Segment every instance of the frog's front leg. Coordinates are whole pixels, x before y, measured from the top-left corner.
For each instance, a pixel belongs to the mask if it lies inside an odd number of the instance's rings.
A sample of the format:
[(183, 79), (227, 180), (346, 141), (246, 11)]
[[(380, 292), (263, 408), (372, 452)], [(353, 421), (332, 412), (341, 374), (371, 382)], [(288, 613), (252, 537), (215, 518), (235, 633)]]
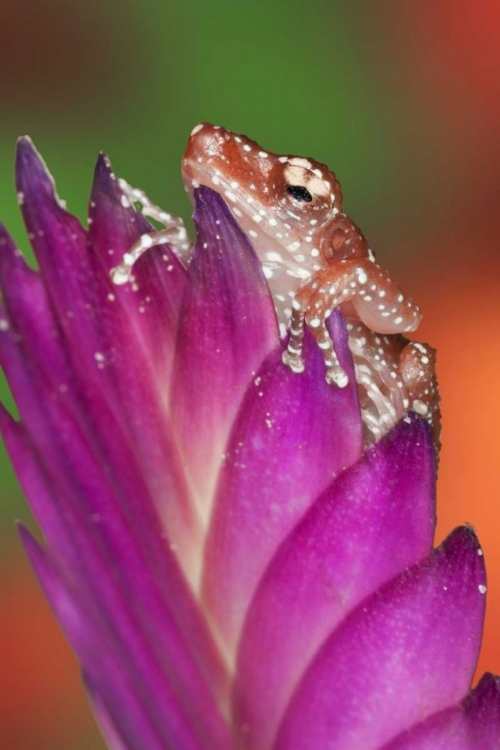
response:
[(409, 332), (417, 328), (421, 319), (420, 311), (402, 292), (385, 271), (368, 259), (351, 258), (333, 263), (319, 271), (297, 291), (293, 304), (289, 343), (282, 360), (294, 371), (301, 371), (304, 367), (302, 355), (304, 332), (304, 323), (308, 326), (322, 351), (327, 369), (326, 380), (343, 388), (348, 382), (346, 374), (340, 367), (333, 343), (324, 322), (335, 308), (349, 302), (358, 317), (370, 330), (385, 334)]
[(305, 322), (310, 328), (317, 343), (322, 352), (326, 367), (326, 379), (329, 384), (334, 384), (341, 388), (345, 387), (350, 380), (341, 366), (331, 337), (326, 326), (326, 317), (322, 319), (317, 316), (312, 318), (303, 312), (296, 299), (294, 299), (289, 343), (287, 348), (283, 353), (283, 362), (294, 372), (299, 373), (304, 371), (305, 366), (302, 354)]
[(118, 182), (123, 194), (122, 201), (125, 205), (139, 203), (142, 208), (142, 213), (164, 225), (163, 229), (153, 231), (143, 234), (140, 238), (128, 251), (123, 257), (121, 261), (111, 272), (111, 278), (115, 284), (123, 284), (130, 280), (133, 265), (149, 248), (165, 243), (169, 243), (181, 260), (188, 260), (191, 246), (187, 232), (182, 219), (163, 210), (152, 202), (143, 190), (133, 187), (121, 178)]

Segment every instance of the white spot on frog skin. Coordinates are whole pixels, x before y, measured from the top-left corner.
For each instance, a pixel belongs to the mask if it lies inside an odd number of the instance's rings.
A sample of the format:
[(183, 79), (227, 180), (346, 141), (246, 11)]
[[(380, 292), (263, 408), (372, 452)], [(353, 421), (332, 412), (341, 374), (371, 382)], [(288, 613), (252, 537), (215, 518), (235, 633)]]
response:
[(0, 319), (0, 331), (7, 331), (9, 328), (9, 324), (7, 320), (5, 319)]
[(486, 593), (487, 589), (486, 585), (480, 584), (478, 587), (480, 593), (484, 595)]
[(283, 262), (283, 258), (279, 253), (275, 252), (267, 252), (266, 255), (266, 260), (269, 261), (274, 262), (281, 263)]
[(273, 275), (273, 269), (269, 268), (268, 266), (264, 265), (263, 268), (263, 272), (266, 279), (271, 279)]
[(293, 157), (288, 159), (288, 161), (292, 166), (296, 166), (301, 167), (305, 169), (311, 169), (312, 165), (310, 161), (307, 159), (300, 157)]
[(251, 150), (251, 147), (247, 144), (244, 144), (243, 149), (248, 152), (252, 151)]
[(190, 135), (192, 136), (196, 135), (199, 131), (203, 129), (203, 123), (199, 123), (201, 124), (197, 124), (192, 130)]
[(362, 269), (358, 268), (357, 270), (356, 268), (356, 273), (358, 280), (360, 284), (364, 284), (368, 281), (368, 277), (364, 271)]
[(278, 158), (278, 161), (281, 163), (287, 163), (289, 160), (290, 159), (286, 156), (282, 156)]
[(426, 416), (428, 412), (428, 406), (418, 399), (413, 401), (412, 408), (415, 412), (421, 416)]
[(263, 151), (259, 151), (258, 154), (259, 157), (264, 158), (268, 158), (269, 154), (268, 153)]

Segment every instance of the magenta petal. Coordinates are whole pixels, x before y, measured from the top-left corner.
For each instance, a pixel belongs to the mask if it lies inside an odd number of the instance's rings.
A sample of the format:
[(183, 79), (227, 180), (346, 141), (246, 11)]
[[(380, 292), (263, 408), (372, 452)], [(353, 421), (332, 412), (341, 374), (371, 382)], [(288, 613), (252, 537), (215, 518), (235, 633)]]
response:
[(322, 647), (301, 681), (289, 705), (275, 745), (276, 749), (287, 750), (328, 747), (332, 750), (353, 750), (362, 747), (378, 747), (418, 721), (462, 699), (468, 690), (479, 650), (485, 603), (485, 581), (484, 562), (473, 531), (466, 527), (455, 530), (426, 561), (402, 573), (360, 604), (340, 625)]
[(235, 726), (245, 726), (245, 746), (262, 749), (269, 747), (286, 703), (309, 661), (325, 638), (358, 602), (402, 570), (427, 556), (432, 548), (435, 519), (434, 487), (435, 477), (435, 453), (427, 424), (420, 419), (412, 418), (401, 422), (353, 466), (347, 469), (320, 497), (280, 547), (260, 583), (247, 616), (240, 645), (235, 690)]
[(321, 354), (310, 336), (306, 340), (305, 352), (306, 370), (299, 375), (288, 370), (281, 361), (282, 347), (275, 349), (252, 381), (232, 432), (222, 468), (206, 550), (204, 590), (205, 599), (222, 632), (226, 645), (234, 647), (248, 604), (259, 579), (275, 550), (299, 519), (336, 475), (359, 458), (362, 448), (361, 422), (351, 358), (347, 348), (346, 328), (339, 313), (330, 317), (331, 328), (342, 365), (349, 373), (350, 383), (344, 390), (326, 384)]
[(210, 491), (213, 487), (229, 430), (250, 378), (279, 339), (275, 312), (259, 260), (220, 196), (207, 188), (200, 188), (196, 193), (196, 208), (194, 219), (197, 229), (197, 240), (188, 270), (188, 282), (182, 306), (176, 353), (171, 401), (173, 420), (182, 448), (190, 480), (199, 494), (201, 512), (206, 519), (210, 509)]
[[(171, 277), (166, 269), (153, 285), (146, 280), (154, 275), (154, 269), (144, 260), (141, 278), (150, 294), (147, 304), (143, 288), (120, 290), (112, 284), (102, 258), (102, 247), (96, 249), (76, 219), (63, 209), (55, 194), (53, 181), (30, 141), (22, 140), (18, 149), (17, 172), (18, 189), (23, 195), (22, 210), (40, 266), (40, 280), (30, 278), (27, 270), (23, 274), (13, 261), (5, 260), (2, 281), (8, 311), (16, 303), (25, 321), (22, 332), (13, 308), (10, 316), (19, 336), (19, 370), (31, 371), (33, 392), (39, 400), (43, 393), (40, 387), (43, 372), (47, 373), (48, 385), (58, 398), (83, 413), (83, 422), (90, 422), (106, 445), (114, 441), (115, 424), (134, 449), (134, 462), (139, 465), (156, 510), (160, 513), (173, 543), (178, 544), (185, 570), (193, 576), (195, 548), (199, 545), (200, 529), (170, 427), (167, 405), (174, 332), (178, 311), (169, 316), (165, 308), (178, 306), (182, 288), (169, 297), (165, 292), (166, 276), (175, 284), (184, 284), (185, 272), (178, 263)], [(111, 179), (109, 168), (100, 161), (94, 191), (92, 232), (103, 240), (113, 209), (109, 196)], [(52, 357), (43, 356), (41, 343), (36, 340), (39, 328), (43, 328)], [(159, 319), (155, 321), (150, 306), (151, 302), (158, 303)], [(31, 298), (30, 285), (36, 289), (37, 300)], [(13, 284), (15, 276), (21, 281), (21, 288)], [(11, 386), (16, 388), (16, 377), (10, 377)], [(54, 357), (63, 364), (54, 369)], [(160, 330), (162, 321), (166, 325), (163, 338)], [(166, 296), (170, 303), (159, 302)], [(9, 256), (8, 247), (1, 254)]]
[(109, 750), (129, 750), (126, 744), (127, 740), (114, 723), (110, 715), (106, 704), (94, 686), (92, 680), (83, 674), (82, 676), (96, 721), (103, 737)]
[[(64, 569), (81, 582), (82, 595), (100, 592), (102, 608), (113, 607), (117, 587), (126, 591), (127, 609), (134, 612), (139, 619), (147, 618), (149, 633), (154, 636), (174, 665), (187, 658), (191, 660), (214, 694), (219, 697), (226, 688), (226, 676), (205, 622), (190, 592), (156, 518), (149, 511), (148, 505), (140, 506), (140, 497), (131, 490), (121, 493), (100, 474), (87, 447), (71, 436), (78, 461), (68, 466), (62, 451), (59, 463), (53, 454), (46, 464), (41, 455), (36, 456), (22, 428), (4, 411), (0, 411), (0, 426), (10, 456), (37, 520), (54, 551), (53, 555)], [(60, 422), (67, 441), (71, 438), (68, 426)], [(54, 453), (61, 449), (55, 440)]]
[(40, 267), (42, 278), (50, 299), (75, 354), (80, 354), (90, 361), (97, 351), (109, 357), (109, 352), (103, 350), (100, 328), (100, 317), (103, 312), (95, 270), (92, 266), (88, 249), (88, 237), (77, 218), (66, 211), (56, 194), (53, 180), (30, 140), (25, 138), (19, 141), (17, 153), (16, 170), (17, 189), (22, 197), (21, 208), (32, 245)]
[(500, 678), (486, 673), (475, 689), (458, 705), (432, 716), (427, 720), (417, 725), (388, 744), (382, 750), (500, 750)]
[[(182, 484), (176, 481), (176, 475), (165, 474), (166, 461), (159, 462), (156, 444), (150, 459), (165, 476), (160, 484), (142, 470), (137, 450), (133, 451), (126, 427), (106, 397), (106, 391), (99, 389), (85, 371), (80, 371), (69, 361), (66, 348), (39, 275), (28, 267), (8, 236), (0, 233), (0, 282), (3, 291), (7, 329), (0, 331), (0, 359), (17, 402), (22, 420), (26, 423), (32, 447), (40, 452), (51, 473), (57, 466), (60, 472), (69, 472), (70, 483), (81, 481), (77, 491), (85, 493), (90, 474), (80, 465), (80, 457), (90, 452), (96, 472), (102, 472), (104, 484), (108, 484), (112, 475), (115, 488), (126, 500), (121, 503), (146, 524), (151, 521), (159, 535), (161, 529), (158, 517), (162, 489), (170, 500), (168, 507), (169, 532), (176, 532), (176, 538), (191, 539), (196, 525), (181, 502), (172, 502), (182, 496)], [(183, 563), (187, 566), (193, 545), (185, 544)], [(147, 414), (142, 411), (141, 416), (145, 439), (147, 435)], [(145, 482), (151, 480), (151, 492)], [(76, 494), (73, 486), (69, 493)]]
[(120, 262), (122, 257), (142, 235), (153, 230), (151, 225), (126, 199), (113, 172), (107, 156), (101, 155), (96, 166), (89, 208), (89, 232), (93, 260), (107, 284), (129, 326), (128, 334), (141, 350), (141, 355), (149, 358), (160, 379), (158, 386), (166, 392), (171, 368), (181, 302), (186, 281), (186, 271), (179, 259), (168, 245), (161, 245), (144, 254), (134, 266), (131, 282), (122, 286), (111, 285), (109, 281), (109, 271)]
[(148, 748), (162, 750), (166, 747), (193, 748), (228, 748), (228, 739), (224, 725), (214, 706), (201, 703), (199, 689), (185, 670), (183, 675), (176, 674), (172, 662), (166, 669), (161, 660), (167, 655), (153, 648), (147, 628), (142, 628), (126, 608), (113, 609), (113, 599), (108, 600), (108, 610), (88, 591), (79, 590), (63, 579), (50, 557), (38, 545), (28, 532), (21, 527), (20, 531), (27, 555), (61, 624), (81, 662), (87, 679), (105, 702), (108, 712), (129, 750)]

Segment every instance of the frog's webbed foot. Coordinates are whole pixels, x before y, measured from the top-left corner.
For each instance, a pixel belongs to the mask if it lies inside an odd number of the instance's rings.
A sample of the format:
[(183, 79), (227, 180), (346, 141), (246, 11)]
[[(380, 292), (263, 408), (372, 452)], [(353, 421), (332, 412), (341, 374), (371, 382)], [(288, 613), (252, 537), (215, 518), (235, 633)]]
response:
[(182, 261), (188, 259), (191, 246), (187, 232), (182, 219), (163, 210), (152, 202), (143, 190), (131, 187), (124, 179), (118, 181), (123, 194), (122, 200), (131, 204), (138, 203), (142, 208), (142, 214), (164, 225), (163, 229), (152, 231), (142, 235), (138, 241), (126, 252), (120, 263), (109, 273), (114, 284), (123, 284), (130, 280), (133, 265), (148, 249), (168, 242)]
[(282, 359), (283, 363), (289, 367), (294, 373), (302, 373), (305, 369), (305, 365), (302, 352), (289, 347), (284, 351), (282, 355)]

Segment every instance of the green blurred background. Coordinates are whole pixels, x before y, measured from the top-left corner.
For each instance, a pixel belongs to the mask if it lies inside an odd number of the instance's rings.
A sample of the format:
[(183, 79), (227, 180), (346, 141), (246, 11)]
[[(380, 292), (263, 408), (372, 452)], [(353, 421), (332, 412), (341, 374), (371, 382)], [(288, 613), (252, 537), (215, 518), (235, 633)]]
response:
[[(500, 402), (497, 385), (499, 368), (500, 274), (498, 191), (500, 106), (498, 98), (500, 10), (497, 0), (424, 0), (420, 2), (320, 0), (254, 3), (233, 2), (88, 0), (83, 5), (69, 0), (13, 0), (0, 8), (0, 215), (23, 249), (28, 250), (12, 184), (13, 149), (17, 136), (28, 132), (46, 159), (71, 210), (84, 219), (96, 152), (107, 151), (118, 174), (146, 191), (165, 208), (189, 218), (190, 208), (180, 180), (180, 157), (192, 126), (205, 119), (251, 136), (269, 150), (315, 157), (333, 167), (343, 184), (346, 211), (361, 225), (380, 261), (418, 301), (426, 317), (419, 336), (438, 347), (444, 423), (442, 459), (438, 490), (439, 514), (438, 542), (455, 525), (468, 520), (476, 526), (485, 550), (489, 574), (489, 606), (481, 668), (500, 673), (500, 564), (498, 483)], [(34, 526), (3, 451), (0, 457), (0, 582), (2, 691), (0, 713), (0, 747), (14, 749), (102, 748), (80, 685), (77, 665), (57, 628), (22, 555), (12, 521), (18, 516)], [(4, 383), (2, 396), (11, 404)]]

